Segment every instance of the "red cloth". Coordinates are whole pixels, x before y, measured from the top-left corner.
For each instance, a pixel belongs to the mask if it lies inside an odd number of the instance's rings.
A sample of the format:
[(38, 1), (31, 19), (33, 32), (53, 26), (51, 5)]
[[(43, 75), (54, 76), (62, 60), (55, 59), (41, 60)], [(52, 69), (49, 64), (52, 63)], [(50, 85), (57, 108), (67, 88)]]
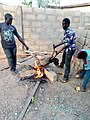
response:
[(83, 60), (84, 64), (88, 64), (87, 63), (86, 59)]

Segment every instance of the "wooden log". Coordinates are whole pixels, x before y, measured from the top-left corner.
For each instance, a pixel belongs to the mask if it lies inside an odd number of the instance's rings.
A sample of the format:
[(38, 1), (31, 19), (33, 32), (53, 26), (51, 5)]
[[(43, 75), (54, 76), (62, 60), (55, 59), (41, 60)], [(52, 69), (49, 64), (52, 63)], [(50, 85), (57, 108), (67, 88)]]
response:
[[(6, 67), (1, 69), (0, 71), (1, 71), (11, 68), (8, 66)], [(17, 62), (17, 65), (21, 65), (21, 63), (19, 62)]]
[(6, 56), (4, 55), (0, 55), (0, 60), (5, 59), (6, 59)]
[[(17, 62), (17, 65), (22, 65), (20, 64), (32, 58), (32, 56), (29, 56), (23, 60), (19, 62)], [(0, 71), (2, 71), (10, 68), (9, 65), (8, 67), (2, 68)]]
[(28, 57), (21, 61), (19, 62), (22, 63), (32, 58), (32, 56), (28, 56)]
[(51, 56), (43, 56), (37, 55), (36, 58), (39, 62), (41, 65), (45, 66), (49, 64), (49, 61)]
[(31, 75), (35, 74), (35, 70), (24, 70), (26, 71), (22, 71), (19, 75), (20, 78), (22, 78), (26, 76), (33, 76)]
[(37, 52), (33, 52), (29, 50), (25, 50), (24, 52), (31, 55), (31, 56), (35, 56), (33, 55)]
[(23, 119), (25, 115), (25, 113), (26, 113), (32, 99), (32, 98), (36, 92), (37, 88), (39, 87), (40, 81), (37, 81), (31, 93), (26, 101), (25, 105), (22, 110), (20, 114), (17, 119), (18, 120), (23, 120)]
[(25, 54), (17, 54), (17, 58), (24, 58), (32, 55), (28, 54), (24, 53)]
[[(30, 54), (22, 53), (18, 53), (17, 56), (17, 58), (24, 58), (32, 55)], [(0, 60), (5, 59), (6, 59), (6, 56), (4, 55), (0, 55)]]
[(8, 67), (2, 68), (0, 71), (2, 71), (10, 68), (9, 65)]
[(35, 51), (25, 50), (24, 52), (33, 56), (34, 55), (52, 55), (52, 51), (43, 51), (45, 52)]

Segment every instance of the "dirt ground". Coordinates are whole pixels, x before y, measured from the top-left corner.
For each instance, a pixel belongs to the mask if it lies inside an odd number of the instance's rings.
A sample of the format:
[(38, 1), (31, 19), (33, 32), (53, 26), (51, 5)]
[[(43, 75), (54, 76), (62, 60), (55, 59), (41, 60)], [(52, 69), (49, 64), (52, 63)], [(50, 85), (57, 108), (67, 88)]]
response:
[[(84, 92), (76, 92), (74, 88), (82, 83), (82, 80), (80, 79), (75, 79), (73, 75), (72, 75), (67, 83), (64, 84), (59, 81), (52, 83), (47, 79), (48, 82), (46, 83), (41, 83), (35, 95), (35, 100), (33, 104), (30, 104), (30, 105), (25, 115), (24, 120), (90, 120), (90, 82), (87, 87), (87, 91), (83, 93)], [(17, 75), (13, 75), (9, 69), (5, 69), (7, 70), (0, 71), (0, 120), (17, 120), (18, 117), (21, 111), (24, 106), (25, 102), (33, 88), (35, 84), (34, 82), (29, 82), (28, 80), (22, 81), (20, 81), (20, 79)], [(8, 66), (7, 60), (5, 59), (1, 60), (0, 61), (0, 70)], [(22, 63), (23, 64), (31, 64), (33, 67), (34, 63), (34, 58), (31, 58), (31, 59), (27, 61)], [(59, 73), (60, 69), (51, 64), (50, 66), (54, 71)], [(19, 72), (22, 71), (23, 68), (19, 65), (17, 65), (17, 69)]]

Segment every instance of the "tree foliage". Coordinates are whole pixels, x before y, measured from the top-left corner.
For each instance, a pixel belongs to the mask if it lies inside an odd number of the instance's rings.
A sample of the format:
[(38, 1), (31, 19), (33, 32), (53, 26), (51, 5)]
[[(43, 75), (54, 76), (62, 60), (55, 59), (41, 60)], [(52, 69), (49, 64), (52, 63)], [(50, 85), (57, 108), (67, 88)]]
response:
[(52, 4), (53, 3), (56, 5), (60, 5), (60, 1), (62, 0), (52, 0)]
[(27, 0), (24, 0), (24, 2), (22, 2), (22, 4), (27, 6), (32, 7), (32, 0), (30, 0), (28, 3)]
[(44, 8), (48, 5), (49, 1), (50, 0), (38, 0), (38, 7), (40, 7)]
[[(57, 5), (60, 5), (60, 1), (62, 0), (50, 0), (52, 1), (48, 0), (37, 0), (39, 9), (40, 7), (44, 8), (48, 6), (49, 2), (51, 4)], [(32, 4), (33, 0), (29, 0), (29, 3), (28, 1), (27, 3), (28, 0), (24, 0), (24, 2), (22, 2), (22, 4), (27, 6), (32, 7)]]

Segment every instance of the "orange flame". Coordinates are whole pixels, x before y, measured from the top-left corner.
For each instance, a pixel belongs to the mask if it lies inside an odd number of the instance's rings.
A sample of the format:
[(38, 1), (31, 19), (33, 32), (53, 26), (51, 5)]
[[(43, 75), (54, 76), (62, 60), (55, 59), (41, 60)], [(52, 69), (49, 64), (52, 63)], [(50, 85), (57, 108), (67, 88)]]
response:
[(36, 73), (36, 77), (34, 78), (41, 78), (42, 77), (44, 73), (44, 69), (43, 66), (38, 66), (35, 60), (35, 65)]

